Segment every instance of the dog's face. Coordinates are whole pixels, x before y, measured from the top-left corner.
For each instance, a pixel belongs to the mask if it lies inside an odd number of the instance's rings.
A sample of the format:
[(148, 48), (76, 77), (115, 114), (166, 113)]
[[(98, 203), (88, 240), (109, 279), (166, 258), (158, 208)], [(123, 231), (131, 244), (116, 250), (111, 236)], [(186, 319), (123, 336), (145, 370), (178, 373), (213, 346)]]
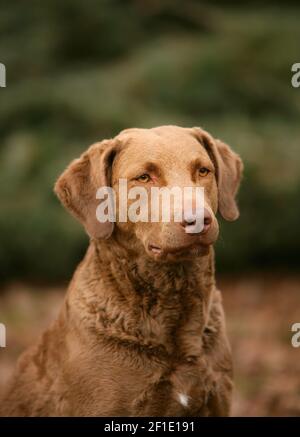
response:
[[(206, 254), (208, 247), (216, 241), (219, 229), (216, 214), (218, 210), (227, 220), (235, 220), (238, 216), (238, 210), (235, 201), (235, 197), (241, 177), (242, 165), (240, 158), (225, 144), (212, 138), (208, 133), (198, 128), (189, 129), (172, 126), (163, 126), (155, 129), (129, 129), (122, 132), (114, 139), (95, 144), (78, 160), (74, 161), (58, 180), (55, 190), (62, 202), (84, 225), (89, 235), (94, 238), (108, 238), (113, 234), (123, 247), (139, 255), (143, 252), (157, 261), (174, 261)], [(157, 222), (150, 221), (151, 192), (153, 187), (161, 188), (190, 187), (195, 190), (197, 186), (204, 188), (204, 226), (198, 231), (194, 231), (195, 215), (185, 214), (180, 222), (174, 220), (172, 214), (169, 221), (163, 222), (161, 214)], [(127, 190), (134, 188), (144, 188), (148, 194), (149, 220), (133, 222), (129, 220), (125, 222), (119, 220), (119, 207), (125, 203), (120, 201), (119, 186), (120, 179), (127, 181)], [(96, 198), (97, 189), (103, 185), (111, 186), (116, 194), (116, 223), (100, 223), (96, 217), (96, 210), (99, 202)], [(193, 193), (190, 205), (195, 206), (196, 200)], [(134, 201), (129, 199), (126, 205), (129, 209)]]

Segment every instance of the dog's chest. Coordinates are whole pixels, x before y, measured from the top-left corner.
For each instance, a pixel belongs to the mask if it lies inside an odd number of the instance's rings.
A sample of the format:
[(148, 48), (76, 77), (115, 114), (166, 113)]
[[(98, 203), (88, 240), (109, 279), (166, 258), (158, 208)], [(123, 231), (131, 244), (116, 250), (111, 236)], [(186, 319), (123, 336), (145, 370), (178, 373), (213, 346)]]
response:
[(175, 340), (172, 346), (172, 351), (163, 363), (160, 371), (153, 372), (152, 377), (147, 381), (142, 394), (136, 401), (138, 408), (137, 413), (151, 415), (169, 415), (178, 416), (203, 414), (209, 393), (213, 385), (212, 373), (203, 349), (203, 313), (198, 307), (197, 316), (194, 314), (182, 324), (173, 337)]
[[(134, 402), (137, 408), (137, 414), (156, 415), (185, 415), (200, 414), (204, 407), (212, 384), (206, 360), (203, 351), (203, 332), (207, 303), (195, 295), (189, 304), (188, 311), (179, 319), (180, 311), (172, 312), (163, 311), (156, 319), (147, 318), (147, 323), (143, 322), (143, 326), (147, 326), (147, 331), (142, 332), (145, 336), (150, 333), (152, 338), (160, 339), (167, 352), (167, 359), (162, 361), (161, 371), (154, 372), (151, 378), (147, 380), (142, 393)], [(159, 326), (159, 331), (154, 331), (154, 326)]]
[(144, 388), (143, 393), (134, 401), (136, 414), (153, 415), (186, 416), (204, 414), (208, 397), (213, 383), (200, 360), (198, 363), (186, 363), (180, 364), (172, 371), (163, 373), (153, 381), (147, 383)]

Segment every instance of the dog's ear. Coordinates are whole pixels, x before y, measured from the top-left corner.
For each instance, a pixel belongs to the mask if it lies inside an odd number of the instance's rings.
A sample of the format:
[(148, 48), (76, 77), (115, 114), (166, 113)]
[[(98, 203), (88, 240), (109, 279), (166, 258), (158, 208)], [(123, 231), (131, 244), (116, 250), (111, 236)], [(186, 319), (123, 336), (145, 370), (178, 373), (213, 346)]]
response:
[(196, 128), (197, 137), (206, 149), (212, 160), (215, 166), (218, 186), (219, 210), (222, 216), (229, 221), (235, 221), (239, 216), (239, 210), (236, 201), (236, 196), (241, 180), (243, 169), (243, 164), (240, 158), (228, 145), (217, 139), (215, 139), (207, 132), (199, 128)]
[(96, 214), (96, 210), (99, 203), (96, 198), (96, 194), (98, 189), (104, 186), (110, 186), (111, 182), (111, 173), (112, 163), (118, 149), (118, 143), (114, 140), (106, 140), (93, 144), (80, 158), (73, 161), (62, 174), (57, 181), (54, 188), (56, 194), (62, 203), (83, 225), (89, 236), (96, 239), (103, 238), (109, 238), (113, 231), (113, 223), (109, 222), (100, 223), (97, 219)]

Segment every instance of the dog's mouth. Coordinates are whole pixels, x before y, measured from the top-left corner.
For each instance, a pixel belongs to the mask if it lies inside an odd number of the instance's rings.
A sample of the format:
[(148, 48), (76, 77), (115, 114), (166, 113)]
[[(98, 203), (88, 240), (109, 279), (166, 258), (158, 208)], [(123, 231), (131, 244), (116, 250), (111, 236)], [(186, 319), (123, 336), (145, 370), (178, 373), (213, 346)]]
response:
[(163, 249), (155, 245), (151, 244), (149, 244), (148, 247), (148, 249), (152, 254), (157, 255), (161, 255), (163, 251)]
[(203, 243), (198, 241), (197, 243), (191, 244), (185, 246), (175, 247), (165, 247), (163, 248), (155, 244), (149, 243), (148, 246), (148, 251), (154, 258), (158, 260), (169, 259), (177, 259), (183, 257), (198, 256), (206, 254), (208, 250), (209, 245)]
[(147, 238), (143, 240), (143, 244), (148, 256), (157, 261), (161, 262), (168, 261), (172, 262), (180, 261), (184, 259), (191, 259), (197, 257), (205, 256), (208, 252), (211, 245), (214, 244), (218, 236), (218, 227), (216, 224), (215, 226), (211, 226), (198, 234), (176, 234), (171, 232), (164, 234), (156, 233), (158, 234), (153, 233)]

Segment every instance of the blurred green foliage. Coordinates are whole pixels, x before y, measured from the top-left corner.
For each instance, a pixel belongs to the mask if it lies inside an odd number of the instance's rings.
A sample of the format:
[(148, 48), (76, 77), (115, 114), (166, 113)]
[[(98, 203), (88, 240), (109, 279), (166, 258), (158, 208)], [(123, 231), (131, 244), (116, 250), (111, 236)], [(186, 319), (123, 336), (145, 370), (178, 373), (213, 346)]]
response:
[(71, 159), (77, 156), (92, 142), (115, 135), (121, 129), (132, 126), (143, 127), (166, 124), (189, 126), (200, 125), (227, 142), (241, 155), (245, 163), (245, 175), (240, 194), (241, 219), (233, 224), (222, 222), (217, 252), (218, 268), (229, 272), (262, 268), (297, 268), (299, 264), (300, 233), (298, 227), (300, 184), (299, 140), (300, 136), (300, 90), (291, 87), (291, 65), (300, 61), (300, 10), (295, 2), (285, 2), (285, 9), (270, 3), (263, 7), (260, 2), (229, 2), (225, 8), (222, 1), (211, 2), (166, 0), (86, 0), (51, 0), (22, 2), (2, 0), (0, 19), (0, 61), (7, 67), (7, 88), (0, 90), (0, 281), (15, 278), (55, 281), (69, 278), (87, 245), (87, 239), (81, 227), (62, 208), (52, 192), (54, 181)]

